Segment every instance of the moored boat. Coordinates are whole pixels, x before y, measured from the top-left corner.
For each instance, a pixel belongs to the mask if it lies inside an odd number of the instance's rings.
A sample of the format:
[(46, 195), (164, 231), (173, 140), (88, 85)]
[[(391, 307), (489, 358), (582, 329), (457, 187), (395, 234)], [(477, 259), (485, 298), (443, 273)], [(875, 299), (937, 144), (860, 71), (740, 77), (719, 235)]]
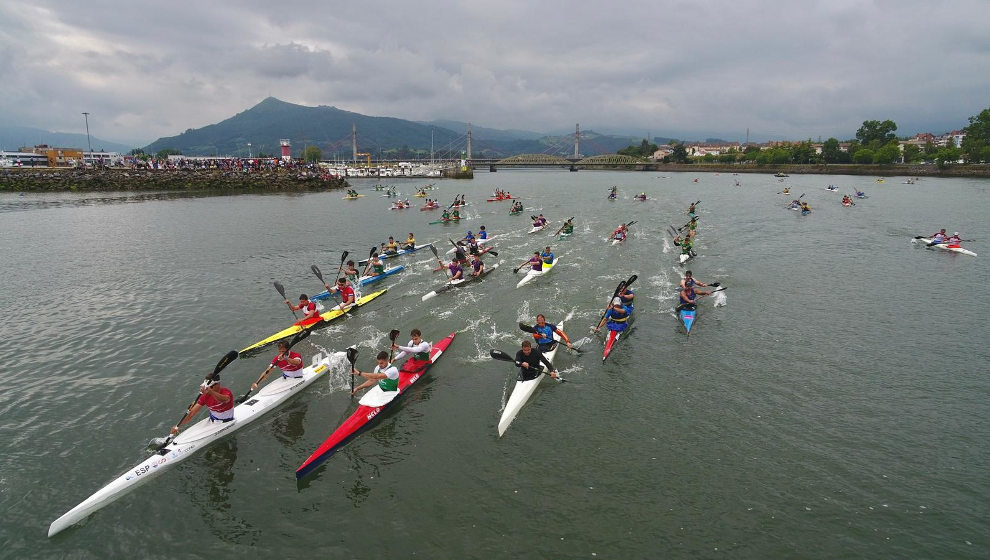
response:
[(357, 408), (352, 415), (333, 432), (296, 470), (296, 478), (300, 479), (310, 473), (353, 438), (386, 409), (398, 400), (411, 386), (417, 382), (442, 355), (454, 339), (456, 332), (452, 332), (444, 339), (432, 345), (429, 360), (422, 360), (412, 357), (405, 362), (399, 372), (398, 389), (393, 392), (385, 392), (377, 385), (373, 386), (361, 399)]

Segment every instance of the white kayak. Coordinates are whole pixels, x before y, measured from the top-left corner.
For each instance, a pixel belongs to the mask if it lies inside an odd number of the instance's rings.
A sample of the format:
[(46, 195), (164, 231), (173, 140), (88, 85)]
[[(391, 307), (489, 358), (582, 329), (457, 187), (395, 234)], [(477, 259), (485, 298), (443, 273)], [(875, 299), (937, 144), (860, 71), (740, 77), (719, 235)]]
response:
[[(531, 397), (539, 384), (547, 373), (544, 365), (543, 370), (535, 379), (524, 381), (520, 380), (516, 382), (515, 386), (504, 408), (498, 424), (498, 435), (501, 437), (522, 408)], [(548, 361), (552, 363), (559, 346), (560, 337), (555, 332), (552, 338), (559, 343), (555, 344), (551, 350), (544, 353)], [(562, 330), (562, 322), (556, 324), (558, 329)]]
[(916, 238), (911, 241), (914, 242), (920, 242), (930, 247), (952, 252), (973, 256), (977, 256), (977, 253), (961, 247), (962, 246), (952, 246), (942, 243), (943, 244), (930, 245), (932, 238)]
[(531, 268), (527, 273), (517, 284), (517, 288), (521, 287), (535, 279), (546, 274), (556, 265), (560, 258), (555, 256), (554, 260), (549, 264), (544, 263), (541, 270), (538, 271)]
[(681, 253), (679, 256), (679, 262), (682, 266), (688, 259), (692, 258), (690, 254), (686, 253)]
[(541, 231), (546, 228), (549, 222), (548, 222), (540, 226), (535, 226), (527, 233), (530, 234), (536, 233), (540, 231)]
[(485, 265), (485, 268), (480, 277), (472, 277), (468, 271), (466, 277), (456, 280), (451, 281), (444, 285), (428, 293), (421, 297), (421, 301), (426, 301), (440, 294), (478, 279), (487, 275), (498, 267), (500, 264), (496, 263), (491, 266)]
[(213, 422), (207, 417), (181, 432), (172, 442), (144, 461), (136, 465), (51, 523), (48, 533), (50, 537), (83, 520), (92, 513), (102, 508), (212, 443), (247, 425), (267, 412), (273, 409), (304, 389), (328, 371), (332, 362), (343, 363), (347, 354), (340, 352), (328, 357), (318, 354), (313, 357), (312, 365), (304, 368), (302, 378), (288, 378), (280, 377), (270, 382), (245, 402), (234, 407), (234, 420), (229, 422)]
[(612, 247), (613, 246), (618, 245), (624, 242), (625, 238), (613, 238), (611, 242)]
[[(495, 235), (491, 235), (490, 237), (483, 239), (477, 239), (477, 243), (479, 246), (483, 245), (489, 241), (494, 239)], [(452, 248), (447, 251), (446, 254), (450, 254), (454, 253), (456, 249), (452, 247)], [(462, 244), (463, 240), (458, 241), (458, 243), (461, 247), (466, 248), (468, 245)]]

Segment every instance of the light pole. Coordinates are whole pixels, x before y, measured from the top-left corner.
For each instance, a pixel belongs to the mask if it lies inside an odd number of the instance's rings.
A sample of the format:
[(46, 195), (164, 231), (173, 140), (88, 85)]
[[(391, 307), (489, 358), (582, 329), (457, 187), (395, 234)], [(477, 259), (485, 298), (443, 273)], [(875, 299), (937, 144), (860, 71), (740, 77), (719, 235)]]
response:
[[(87, 138), (87, 142), (91, 159), (92, 157), (92, 150), (89, 130), (88, 123), (88, 118), (89, 112), (82, 112), (85, 118), (86, 126)], [(85, 156), (84, 159), (84, 164), (85, 162)]]
[(247, 145), (249, 152), (249, 160), (252, 156), (251, 147), (253, 145), (249, 142), (248, 141)]

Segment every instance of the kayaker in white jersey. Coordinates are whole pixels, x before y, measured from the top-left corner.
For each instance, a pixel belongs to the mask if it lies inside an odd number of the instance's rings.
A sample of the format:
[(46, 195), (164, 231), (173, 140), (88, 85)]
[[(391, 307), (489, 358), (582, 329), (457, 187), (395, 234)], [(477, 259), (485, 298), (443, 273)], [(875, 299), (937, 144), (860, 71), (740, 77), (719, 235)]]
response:
[(279, 352), (271, 362), (270, 366), (263, 373), (256, 382), (253, 383), (250, 388), (252, 391), (257, 389), (259, 385), (266, 379), (272, 369), (276, 367), (282, 370), (282, 376), (285, 378), (301, 378), (303, 375), (303, 360), (301, 354), (290, 350), (287, 341), (283, 340), (278, 343), (278, 348)]
[(410, 333), (411, 339), (406, 347), (394, 344), (391, 347), (400, 351), (395, 357), (396, 362), (407, 355), (411, 355), (416, 359), (422, 361), (429, 361), (432, 347), (430, 343), (423, 340), (420, 329), (413, 329)]
[(182, 425), (190, 421), (204, 407), (209, 408), (211, 421), (222, 422), (229, 422), (234, 420), (233, 410), (234, 406), (234, 398), (232, 393), (229, 389), (222, 387), (218, 376), (214, 377), (212, 372), (200, 386), (201, 395), (189, 409), (180, 422), (171, 428), (171, 435), (178, 434)]
[(367, 378), (367, 381), (356, 387), (351, 393), (353, 395), (358, 391), (364, 388), (371, 387), (377, 383), (383, 391), (398, 391), (398, 384), (399, 372), (396, 367), (388, 363), (388, 352), (382, 351), (377, 354), (377, 364), (373, 372), (362, 372), (356, 369), (352, 369), (352, 375)]
[(553, 364), (548, 360), (539, 349), (533, 348), (531, 340), (524, 340), (521, 344), (521, 348), (517, 353), (515, 357), (515, 365), (520, 368), (519, 376), (519, 380), (524, 381), (534, 379), (542, 372), (541, 363), (545, 365), (551, 377), (555, 379), (559, 378), (559, 374), (554, 368)]
[(942, 228), (939, 232), (931, 236), (931, 241), (928, 246), (932, 246), (945, 243), (948, 238), (945, 228)]
[(954, 232), (952, 236), (947, 237), (945, 241), (947, 247), (954, 248), (961, 248), (961, 244), (962, 240), (960, 236), (959, 232)]

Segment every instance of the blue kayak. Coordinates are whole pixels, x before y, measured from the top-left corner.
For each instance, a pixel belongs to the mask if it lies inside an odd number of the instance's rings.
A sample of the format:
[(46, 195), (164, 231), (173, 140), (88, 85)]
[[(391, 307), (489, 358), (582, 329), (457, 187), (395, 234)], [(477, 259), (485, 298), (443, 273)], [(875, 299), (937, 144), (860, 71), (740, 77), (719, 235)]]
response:
[[(377, 282), (382, 280), (388, 276), (399, 272), (404, 269), (404, 265), (397, 266), (387, 269), (381, 274), (373, 276), (362, 276), (359, 280), (359, 286), (363, 286)], [(323, 300), (331, 297), (328, 291), (324, 291), (308, 298), (311, 300)]]
[[(412, 253), (432, 245), (432, 243), (429, 244), (419, 245), (412, 249), (404, 249), (400, 250), (395, 253), (391, 254), (389, 253), (379, 254), (379, 259), (383, 260), (400, 256), (410, 253)], [(358, 265), (363, 266), (367, 264), (371, 260), (369, 259), (359, 260)]]
[(679, 316), (685, 328), (687, 334), (689, 335), (696, 316), (696, 306), (692, 305), (691, 306), (683, 308), (679, 310)]

